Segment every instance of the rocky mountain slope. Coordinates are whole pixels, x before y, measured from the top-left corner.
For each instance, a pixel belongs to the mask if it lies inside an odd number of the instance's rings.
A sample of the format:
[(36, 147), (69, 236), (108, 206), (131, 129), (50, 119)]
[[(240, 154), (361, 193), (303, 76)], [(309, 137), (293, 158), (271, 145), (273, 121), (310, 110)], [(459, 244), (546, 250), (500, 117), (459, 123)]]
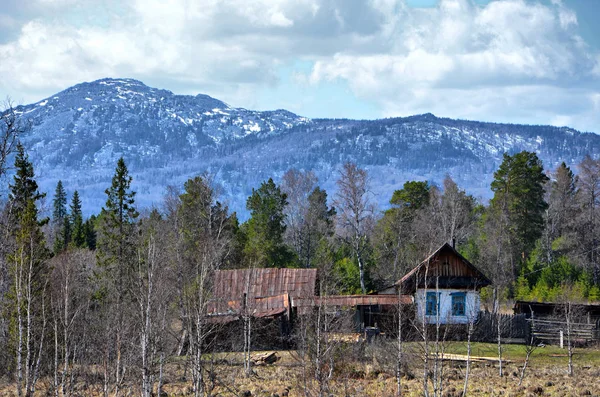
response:
[(372, 181), (374, 199), (384, 206), (394, 190), (411, 178), (439, 183), (447, 173), (469, 192), (483, 199), (490, 197), (489, 184), (505, 152), (513, 153), (523, 150), (536, 151), (548, 169), (553, 169), (562, 161), (574, 166), (585, 154), (600, 155), (600, 136), (566, 128), (488, 123), (440, 118), (427, 114), (408, 117), (365, 121), (341, 119), (308, 119), (283, 110), (261, 112), (232, 107), (207, 95), (187, 96), (149, 87), (133, 79), (103, 79), (94, 82), (78, 84), (39, 102), (16, 108), (20, 115), (30, 121), (31, 128), (22, 138), (33, 161), (41, 188), (51, 195), (58, 180), (62, 179), (68, 191), (80, 190), (86, 213), (98, 212), (105, 199), (104, 191), (109, 185), (117, 159), (123, 155), (134, 178), (133, 187), (138, 193), (137, 201), (140, 206), (160, 205), (167, 184), (181, 187), (188, 178), (203, 172), (212, 173), (223, 188), (223, 197), (234, 210), (245, 213), (245, 201), (252, 189), (269, 177), (279, 179), (289, 167), (315, 170), (323, 187), (332, 195), (340, 164), (352, 160), (369, 171)]

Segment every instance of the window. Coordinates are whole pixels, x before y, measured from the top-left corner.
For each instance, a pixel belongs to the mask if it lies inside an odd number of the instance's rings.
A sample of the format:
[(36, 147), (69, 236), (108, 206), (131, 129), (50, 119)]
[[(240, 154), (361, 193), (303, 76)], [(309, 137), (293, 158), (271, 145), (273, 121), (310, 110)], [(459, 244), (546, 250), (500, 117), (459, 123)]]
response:
[(452, 316), (465, 316), (465, 305), (466, 295), (463, 291), (462, 293), (453, 293), (452, 296)]
[(438, 294), (435, 292), (427, 292), (426, 299), (426, 315), (437, 315), (438, 311), (439, 304), (438, 299)]

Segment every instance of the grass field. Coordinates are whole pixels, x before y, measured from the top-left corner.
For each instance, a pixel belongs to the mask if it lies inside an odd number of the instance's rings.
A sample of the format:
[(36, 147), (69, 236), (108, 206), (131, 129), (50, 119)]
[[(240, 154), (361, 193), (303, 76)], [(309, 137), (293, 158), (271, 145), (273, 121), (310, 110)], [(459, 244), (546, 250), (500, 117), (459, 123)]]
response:
[[(567, 350), (552, 346), (539, 347), (533, 352), (522, 386), (518, 386), (520, 373), (525, 357), (525, 350), (523, 345), (503, 345), (504, 365), (504, 376), (499, 378), (497, 360), (473, 362), (468, 389), (468, 396), (600, 396), (600, 350), (596, 348), (575, 348), (574, 363), (575, 377), (567, 376)], [(213, 366), (212, 376), (207, 383), (212, 389), (212, 396), (262, 396), (266, 397), (317, 396), (319, 387), (314, 380), (314, 370), (311, 362), (304, 362), (297, 351), (277, 351), (278, 361), (273, 364), (254, 367), (254, 374), (249, 377), (243, 376), (242, 353), (220, 353), (205, 357)], [(356, 345), (349, 347), (336, 358), (335, 369), (329, 385), (329, 396), (394, 396), (396, 392), (395, 364), (393, 358), (393, 344)], [(402, 380), (402, 396), (423, 396), (423, 374), (422, 345), (418, 343), (405, 343), (406, 363)], [(164, 391), (169, 396), (191, 396), (189, 367), (186, 372), (185, 358), (180, 357), (171, 361), (166, 369)], [(441, 395), (445, 397), (461, 396), (464, 382), (465, 361), (444, 361), (443, 391)], [(472, 343), (472, 356), (497, 358), (497, 344)], [(100, 385), (87, 384), (78, 386), (78, 396), (100, 396)], [(447, 354), (466, 355), (466, 343), (454, 342), (443, 345)], [(12, 385), (5, 382), (0, 389), (0, 396), (14, 396)], [(133, 378), (128, 395), (140, 395)], [(43, 396), (48, 388), (42, 383), (38, 394)]]

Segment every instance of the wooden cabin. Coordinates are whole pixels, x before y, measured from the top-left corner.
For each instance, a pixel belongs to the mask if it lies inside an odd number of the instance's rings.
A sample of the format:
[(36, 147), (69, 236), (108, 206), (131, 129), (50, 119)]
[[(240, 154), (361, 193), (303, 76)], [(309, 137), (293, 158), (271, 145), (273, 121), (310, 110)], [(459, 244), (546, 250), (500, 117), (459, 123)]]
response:
[(490, 280), (478, 269), (460, 254), (447, 242), (393, 285), (379, 292), (379, 294), (410, 294), (414, 296), (417, 320), (421, 320), (431, 324), (465, 324), (476, 320), (480, 309), (480, 298), (479, 293), (482, 288), (491, 284)]

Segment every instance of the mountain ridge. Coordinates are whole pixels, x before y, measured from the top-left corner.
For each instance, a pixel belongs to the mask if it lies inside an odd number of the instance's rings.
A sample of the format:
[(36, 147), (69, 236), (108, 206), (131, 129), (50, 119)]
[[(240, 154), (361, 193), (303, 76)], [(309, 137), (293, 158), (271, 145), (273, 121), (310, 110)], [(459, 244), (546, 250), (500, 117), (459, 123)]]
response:
[(245, 201), (251, 190), (270, 176), (277, 181), (288, 168), (315, 170), (322, 186), (333, 196), (338, 167), (346, 161), (353, 161), (369, 171), (373, 185), (374, 200), (384, 208), (394, 190), (407, 180), (416, 179), (439, 183), (446, 174), (451, 175), (462, 188), (484, 200), (490, 196), (489, 183), (505, 152), (514, 153), (523, 150), (536, 151), (547, 169), (553, 169), (563, 161), (573, 166), (587, 154), (600, 156), (600, 136), (566, 127), (485, 122), (438, 117), (430, 113), (419, 115), (372, 120), (334, 119), (310, 119), (286, 110), (257, 111), (232, 107), (217, 99), (204, 94), (179, 95), (167, 90), (150, 87), (135, 79), (104, 78), (96, 81), (77, 84), (33, 104), (15, 107), (16, 112), (31, 123), (31, 129), (21, 137), (35, 166), (41, 188), (51, 194), (60, 178), (69, 191), (80, 190), (86, 213), (96, 213), (104, 202), (103, 192), (109, 184), (118, 158), (124, 156), (134, 178), (133, 186), (141, 206), (159, 205), (167, 184), (181, 187), (188, 178), (203, 172), (211, 173), (223, 188), (223, 197), (233, 209), (245, 216)]

